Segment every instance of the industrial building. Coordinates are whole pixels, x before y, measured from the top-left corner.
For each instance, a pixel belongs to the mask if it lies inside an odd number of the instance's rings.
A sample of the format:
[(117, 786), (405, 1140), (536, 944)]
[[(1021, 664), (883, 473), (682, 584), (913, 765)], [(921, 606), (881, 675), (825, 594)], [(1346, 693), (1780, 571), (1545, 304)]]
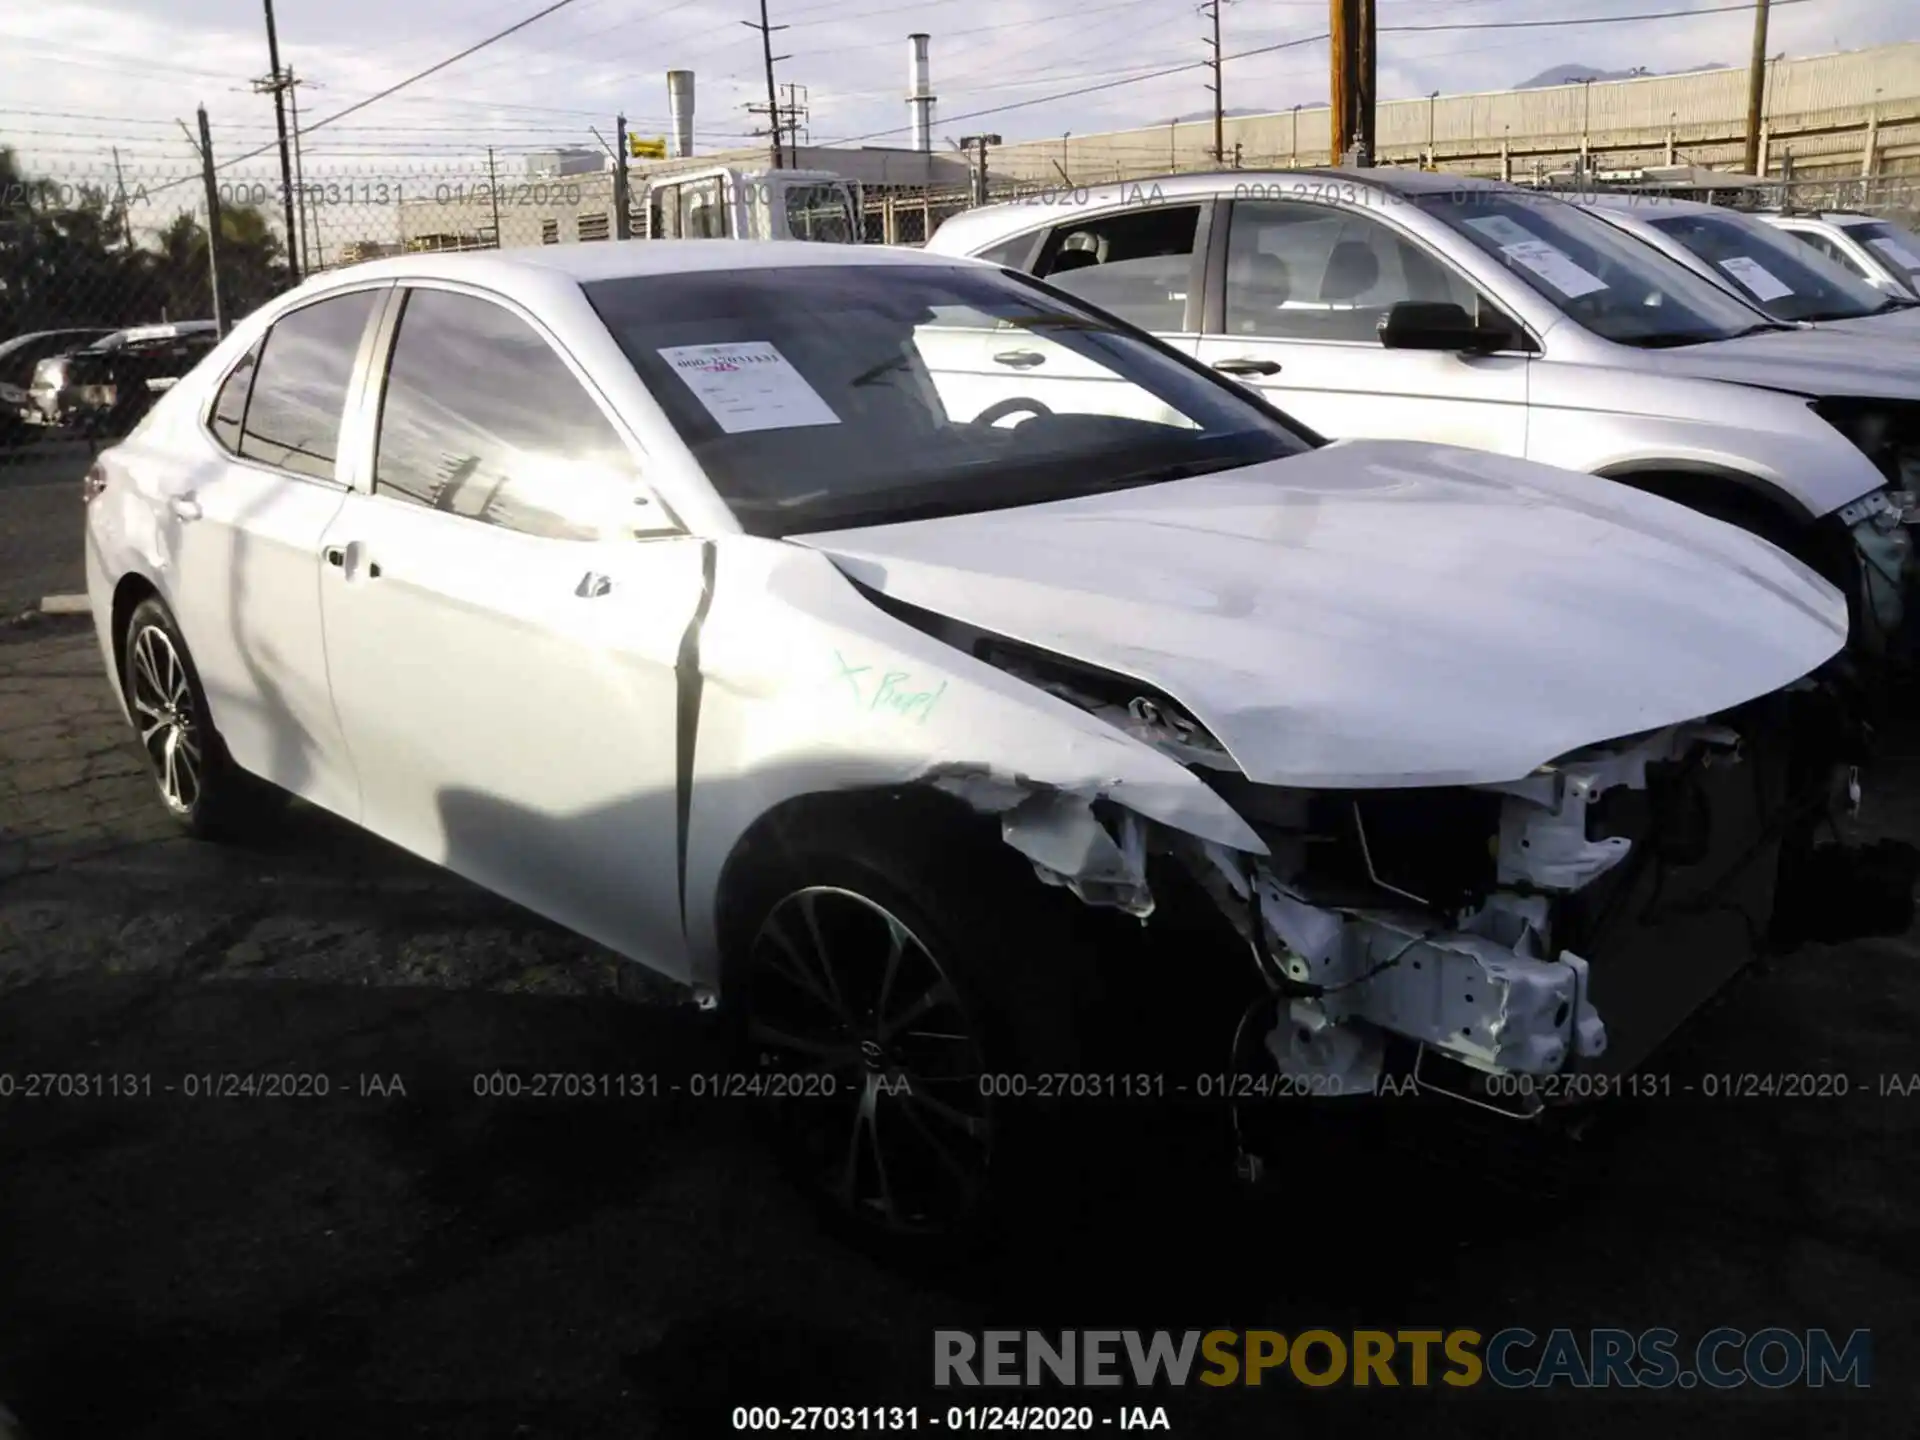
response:
[[(1743, 163), (1748, 75), (1741, 67), (1678, 74), (1381, 102), (1376, 111), (1377, 161), (1528, 180), (1572, 169), (1607, 172), (1673, 164), (1735, 170)], [(1770, 62), (1764, 92), (1759, 173), (1805, 179), (1867, 179), (1920, 186), (1920, 42)], [(475, 184), (470, 174), (400, 206), (401, 243), (410, 248), (576, 242), (613, 236), (615, 179), (606, 155), (583, 149), (530, 157), (525, 176), (499, 176), (497, 185)], [(907, 103), (913, 138), (909, 146), (846, 148), (783, 144), (780, 165), (832, 171), (859, 181), (866, 191), (869, 239), (914, 244), (946, 215), (970, 203), (971, 160), (956, 149), (935, 146), (929, 36), (908, 36)], [(988, 156), (989, 179), (996, 193), (1039, 186), (1084, 185), (1217, 166), (1210, 119), (999, 145)], [(1250, 169), (1325, 164), (1329, 161), (1329, 109), (1319, 104), (1224, 120), (1224, 163)], [(672, 130), (668, 158), (632, 165), (635, 212), (647, 180), (721, 163), (754, 170), (771, 164), (770, 144), (693, 155), (694, 74), (678, 69), (667, 76)]]

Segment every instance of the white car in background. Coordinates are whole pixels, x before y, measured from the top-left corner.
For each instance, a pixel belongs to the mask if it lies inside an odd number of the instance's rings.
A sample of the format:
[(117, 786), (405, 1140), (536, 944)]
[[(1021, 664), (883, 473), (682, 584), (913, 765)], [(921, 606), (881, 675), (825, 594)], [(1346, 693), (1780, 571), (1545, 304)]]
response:
[(1920, 300), (1920, 237), (1910, 229), (1886, 218), (1840, 212), (1782, 214), (1774, 211), (1761, 217), (1853, 272), (1875, 288), (1897, 296)]
[(1920, 344), (1920, 301), (1876, 289), (1854, 272), (1757, 216), (1714, 205), (1649, 194), (1600, 194), (1580, 201), (1582, 208), (1661, 251), (1781, 322), (1812, 325), (1870, 339)]
[(881, 247), (662, 241), (402, 257), (325, 273), (244, 320), (88, 477), (86, 572), (101, 654), (170, 812), (193, 834), (237, 835), (288, 791), (725, 1003), (751, 1047), (740, 1093), (775, 1109), (780, 1142), (816, 1196), (865, 1234), (903, 1242), (978, 1232), (1072, 1154), (1073, 1114), (1007, 1078), (1152, 1070), (1149, 1053), (1113, 1054), (1099, 924), (1195, 899), (1212, 938), (1177, 930), (1134, 1021), (1208, 979), (1239, 991), (1206, 1033), (1208, 1064), (1355, 1095), (1396, 1074), (1481, 1099), (1490, 1081), (1631, 1069), (1743, 966), (1796, 883), (1835, 756), (1805, 746), (1848, 624), (1844, 598), (1796, 559), (1755, 537), (1650, 495), (1513, 458), (1410, 442), (1324, 443), (1196, 362), (1022, 278), (976, 262)]
[(1822, 334), (1781, 323), (1563, 198), (1496, 182), (1398, 168), (1296, 172), (1228, 171), (1057, 192), (966, 212), (943, 223), (928, 249), (991, 259), (1101, 306), (1257, 390), (1278, 407), (1328, 437), (1432, 440), (1541, 461), (1667, 497), (1770, 538), (1811, 564), (1850, 597), (1855, 654), (1872, 673), (1913, 648), (1903, 619), (1915, 577), (1911, 528), (1920, 518), (1920, 346)]

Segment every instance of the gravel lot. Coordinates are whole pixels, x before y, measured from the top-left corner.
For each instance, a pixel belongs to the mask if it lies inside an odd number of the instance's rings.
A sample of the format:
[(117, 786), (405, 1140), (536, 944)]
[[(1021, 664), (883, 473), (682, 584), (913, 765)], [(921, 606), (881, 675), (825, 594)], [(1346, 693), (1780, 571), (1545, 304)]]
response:
[[(724, 1434), (735, 1403), (949, 1404), (930, 1384), (934, 1328), (1531, 1326), (1872, 1328), (1873, 1389), (1541, 1393), (1309, 1390), (1294, 1384), (1159, 1396), (1181, 1436), (1335, 1436), (1365, 1419), (1433, 1436), (1528, 1434), (1871, 1435), (1910, 1434), (1920, 1327), (1919, 1099), (1877, 1095), (1879, 1076), (1920, 1073), (1920, 948), (1912, 937), (1805, 953), (1771, 967), (1690, 1029), (1669, 1059), (1676, 1086), (1707, 1072), (1839, 1072), (1853, 1085), (1846, 1099), (1616, 1102), (1567, 1168), (1557, 1197), (1482, 1178), (1489, 1156), (1462, 1134), (1456, 1153), (1423, 1161), (1371, 1136), (1311, 1139), (1257, 1195), (1232, 1190), (1210, 1145), (1154, 1142), (1112, 1160), (1113, 1203), (964, 1283), (924, 1284), (882, 1269), (827, 1240), (762, 1158), (741, 1105), (673, 1097), (623, 1103), (476, 1099), (472, 1077), (499, 1069), (687, 1073), (713, 1057), (709, 1026), (684, 998), (545, 923), (298, 806), (270, 849), (227, 851), (172, 836), (117, 715), (85, 622), (47, 618), (0, 628), (0, 1071), (150, 1075), (154, 1094), (135, 1098), (0, 1100), (0, 1395), (34, 1436), (686, 1436)], [(184, 1077), (268, 1069), (328, 1075), (326, 1098), (187, 1098)], [(1870, 796), (1866, 820), (1920, 836), (1920, 750), (1905, 743)]]

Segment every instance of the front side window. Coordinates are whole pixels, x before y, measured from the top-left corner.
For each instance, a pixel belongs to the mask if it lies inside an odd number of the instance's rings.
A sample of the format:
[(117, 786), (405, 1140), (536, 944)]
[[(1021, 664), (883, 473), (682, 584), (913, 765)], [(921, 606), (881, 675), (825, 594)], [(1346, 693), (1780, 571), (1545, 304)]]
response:
[(1745, 304), (1680, 263), (1569, 202), (1544, 195), (1463, 186), (1450, 191), (1412, 194), (1409, 199), (1494, 259), (1519, 282), (1532, 288), (1581, 326), (1606, 339), (1633, 347), (1664, 348), (1731, 338), (1772, 326)]
[(239, 453), (245, 457), (314, 478), (333, 479), (341, 420), (349, 383), (362, 338), (382, 292), (362, 290), (320, 301), (290, 312), (274, 324), (264, 340), (239, 439)]
[(440, 290), (414, 289), (406, 297), (386, 376), (377, 441), (374, 493), (531, 534), (556, 539), (594, 539), (653, 524), (628, 448), (564, 361), (524, 320), (489, 300)]
[(1224, 326), (1230, 334), (1348, 342), (1376, 343), (1380, 325), (1393, 305), (1406, 300), (1455, 303), (1472, 315), (1478, 302), (1474, 290), (1412, 241), (1371, 217), (1323, 206), (1292, 202), (1239, 202), (1233, 209), (1229, 234)]
[(1834, 321), (1867, 315), (1887, 306), (1887, 297), (1842, 268), (1764, 222), (1727, 213), (1690, 213), (1648, 216), (1648, 223), (1707, 263), (1768, 314), (1781, 321)]
[(1051, 284), (1152, 332), (1176, 332), (1184, 329), (1199, 228), (1200, 206), (1159, 206), (1058, 226), (1051, 234), (1035, 272)]
[(1310, 443), (1244, 390), (1199, 371), (1162, 347), (1012, 275), (983, 267), (888, 264), (790, 267), (609, 280), (586, 284), (585, 293), (723, 499), (750, 533), (769, 536), (1035, 503), (1098, 491), (1149, 485), (1296, 454)]
[(1866, 248), (1916, 295), (1920, 295), (1920, 237), (1892, 222), (1877, 220), (1849, 223), (1842, 226), (1847, 235)]

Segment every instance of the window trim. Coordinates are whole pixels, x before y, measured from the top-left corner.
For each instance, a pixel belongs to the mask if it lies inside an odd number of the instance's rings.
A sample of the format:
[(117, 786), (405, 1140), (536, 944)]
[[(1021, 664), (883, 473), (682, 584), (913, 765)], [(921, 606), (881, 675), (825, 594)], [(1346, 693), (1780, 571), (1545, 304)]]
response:
[[(393, 499), (376, 489), (375, 476), (379, 431), (390, 368), (408, 293), (414, 290), (442, 291), (493, 304), (527, 324), (560, 360), (604, 417), (632, 460), (640, 486), (664, 524), (631, 537), (637, 542), (686, 536), (688, 528), (648, 477), (655, 465), (648, 451), (576, 357), (534, 313), (510, 297), (480, 285), (438, 277), (406, 276), (392, 282), (392, 296), (371, 333), (373, 338), (362, 388), (357, 396), (351, 397), (360, 428), (355, 431), (351, 490), (370, 499), (420, 509), (417, 502)], [(573, 545), (609, 543), (604, 539), (566, 540), (507, 530), (526, 539)], [(497, 531), (505, 528), (477, 518), (440, 511), (451, 519)]]
[(1222, 199), (1222, 237), (1215, 272), (1218, 278), (1219, 310), (1210, 312), (1210, 336), (1261, 343), (1338, 346), (1387, 352), (1377, 341), (1267, 335), (1229, 336), (1225, 330), (1227, 249), (1236, 208), (1242, 205), (1296, 205), (1312, 207), (1347, 220), (1369, 220), (1384, 226), (1397, 240), (1415, 248), (1474, 293), (1485, 298), (1524, 337), (1526, 345), (1493, 351), (1477, 352), (1475, 356), (1529, 358), (1545, 353), (1541, 337), (1532, 325), (1498, 294), (1466, 273), (1451, 257), (1435, 248), (1421, 236), (1360, 205), (1327, 203), (1308, 196), (1289, 195), (1280, 197)]
[[(349, 458), (349, 444), (360, 405), (360, 392), (373, 351), (372, 343), (387, 315), (396, 281), (382, 280), (346, 284), (311, 297), (275, 313), (221, 372), (198, 409), (199, 432), (224, 461), (273, 475), (344, 492), (353, 488), (350, 476), (342, 477)], [(243, 361), (258, 348), (262, 349), (272, 330), (287, 317), (321, 303), (360, 292), (382, 292), (363, 331), (348, 379), (338, 435), (333, 478), (300, 473), (229, 449), (212, 429), (213, 411), (226, 384)], [(250, 382), (242, 422), (250, 409), (253, 386)]]

